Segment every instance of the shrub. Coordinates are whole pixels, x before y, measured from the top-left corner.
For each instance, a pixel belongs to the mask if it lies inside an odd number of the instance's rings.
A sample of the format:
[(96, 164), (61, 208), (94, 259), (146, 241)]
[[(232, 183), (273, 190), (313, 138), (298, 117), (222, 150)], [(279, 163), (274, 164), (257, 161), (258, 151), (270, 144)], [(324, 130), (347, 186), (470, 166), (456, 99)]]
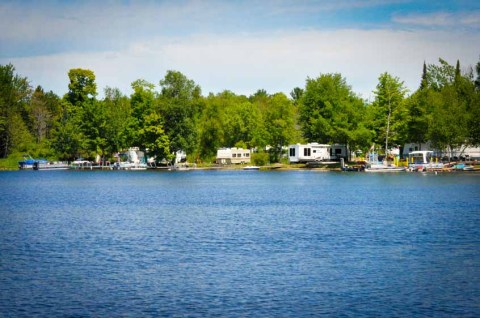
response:
[(268, 164), (269, 162), (269, 154), (267, 153), (253, 153), (251, 158), (254, 165), (263, 166)]

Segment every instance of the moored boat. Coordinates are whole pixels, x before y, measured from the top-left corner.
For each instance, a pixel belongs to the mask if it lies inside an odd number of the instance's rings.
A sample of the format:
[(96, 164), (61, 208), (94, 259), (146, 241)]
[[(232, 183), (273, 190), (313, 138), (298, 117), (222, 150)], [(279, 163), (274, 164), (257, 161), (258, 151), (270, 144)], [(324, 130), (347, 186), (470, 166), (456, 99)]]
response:
[(33, 170), (64, 170), (69, 169), (69, 165), (67, 163), (63, 162), (50, 162), (36, 161), (33, 166)]
[(366, 166), (364, 171), (367, 172), (397, 172), (406, 171), (406, 168), (397, 166), (394, 164), (389, 163), (385, 160), (380, 162), (378, 159), (378, 154), (374, 153), (369, 154), (369, 159)]
[(91, 170), (93, 169), (93, 165), (91, 161), (85, 160), (82, 158), (78, 158), (70, 164), (70, 169), (80, 170), (84, 170), (87, 169)]
[(384, 165), (385, 166), (379, 166), (369, 167), (367, 166), (364, 171), (367, 172), (399, 172), (406, 171), (406, 168), (404, 167), (400, 167)]
[(19, 164), (19, 169), (22, 170), (30, 170), (28, 169), (37, 170), (64, 170), (69, 168), (68, 164), (64, 162), (52, 162), (45, 159), (35, 159), (33, 158), (29, 155), (24, 155), (24, 160), (18, 162)]
[(34, 164), (39, 161), (44, 162), (48, 162), (44, 159), (35, 159), (30, 156), (30, 155), (24, 154), (26, 155), (23, 155), (24, 160), (18, 162), (19, 166), (19, 169), (22, 170), (33, 169)]
[(422, 151), (414, 151), (409, 153), (409, 162), (408, 166), (409, 170), (414, 171), (428, 171), (441, 170), (444, 168), (444, 164), (442, 162), (438, 162), (438, 158), (434, 157), (434, 151), (424, 150)]
[(258, 170), (261, 168), (258, 166), (246, 166), (242, 169), (244, 170), (253, 171)]
[(133, 147), (127, 151), (123, 153), (118, 153), (116, 156), (118, 161), (112, 165), (112, 169), (117, 170), (145, 170), (148, 168), (148, 164), (146, 162), (144, 153), (137, 148)]

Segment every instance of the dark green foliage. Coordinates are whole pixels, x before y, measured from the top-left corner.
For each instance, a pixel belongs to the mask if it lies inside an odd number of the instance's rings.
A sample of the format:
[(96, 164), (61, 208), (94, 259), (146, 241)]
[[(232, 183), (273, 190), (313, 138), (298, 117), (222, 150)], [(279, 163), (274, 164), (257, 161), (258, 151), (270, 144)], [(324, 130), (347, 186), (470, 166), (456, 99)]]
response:
[(424, 61), (423, 66), (422, 75), (421, 79), (420, 90), (426, 89), (428, 86), (427, 69), (426, 63)]
[(28, 130), (26, 120), (29, 116), (26, 108), (29, 102), (31, 91), (29, 84), (26, 78), (21, 77), (15, 73), (15, 68), (10, 64), (3, 66), (0, 65), (0, 158), (4, 158), (16, 150), (21, 151), (28, 147), (34, 141)]
[(480, 61), (476, 64), (475, 68), (477, 76), (475, 80), (475, 86), (477, 90), (480, 90)]

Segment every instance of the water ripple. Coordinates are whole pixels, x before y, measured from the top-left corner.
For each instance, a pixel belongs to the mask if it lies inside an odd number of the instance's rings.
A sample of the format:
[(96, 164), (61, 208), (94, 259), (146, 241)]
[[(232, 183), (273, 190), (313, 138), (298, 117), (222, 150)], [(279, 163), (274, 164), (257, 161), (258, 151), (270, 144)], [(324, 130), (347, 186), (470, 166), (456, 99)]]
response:
[(6, 317), (160, 317), (205, 317), (216, 316), (239, 317), (311, 317), (316, 316), (375, 317), (474, 317), (480, 314), (480, 178), (474, 174), (423, 175), (419, 174), (384, 175), (302, 172), (270, 172), (248, 173), (233, 171), (179, 173), (81, 172), (0, 172), (0, 315)]

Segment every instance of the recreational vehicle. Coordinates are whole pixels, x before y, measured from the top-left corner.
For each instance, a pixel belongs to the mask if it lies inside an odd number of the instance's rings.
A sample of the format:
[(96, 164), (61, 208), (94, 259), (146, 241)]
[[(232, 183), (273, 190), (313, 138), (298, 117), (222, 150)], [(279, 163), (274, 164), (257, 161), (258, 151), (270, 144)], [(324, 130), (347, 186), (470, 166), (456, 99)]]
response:
[(246, 149), (233, 147), (234, 148), (222, 148), (217, 150), (217, 154), (216, 159), (217, 164), (243, 164), (250, 163), (251, 155), (250, 149)]
[(341, 160), (339, 158), (347, 158), (347, 151), (346, 146), (337, 144), (331, 145), (325, 144), (311, 143), (306, 144), (297, 144), (289, 146), (289, 163), (302, 163), (316, 161)]
[(289, 148), (289, 163), (296, 163), (316, 161), (321, 161), (330, 160), (330, 145), (314, 143), (304, 144), (304, 145), (300, 144), (290, 145)]

